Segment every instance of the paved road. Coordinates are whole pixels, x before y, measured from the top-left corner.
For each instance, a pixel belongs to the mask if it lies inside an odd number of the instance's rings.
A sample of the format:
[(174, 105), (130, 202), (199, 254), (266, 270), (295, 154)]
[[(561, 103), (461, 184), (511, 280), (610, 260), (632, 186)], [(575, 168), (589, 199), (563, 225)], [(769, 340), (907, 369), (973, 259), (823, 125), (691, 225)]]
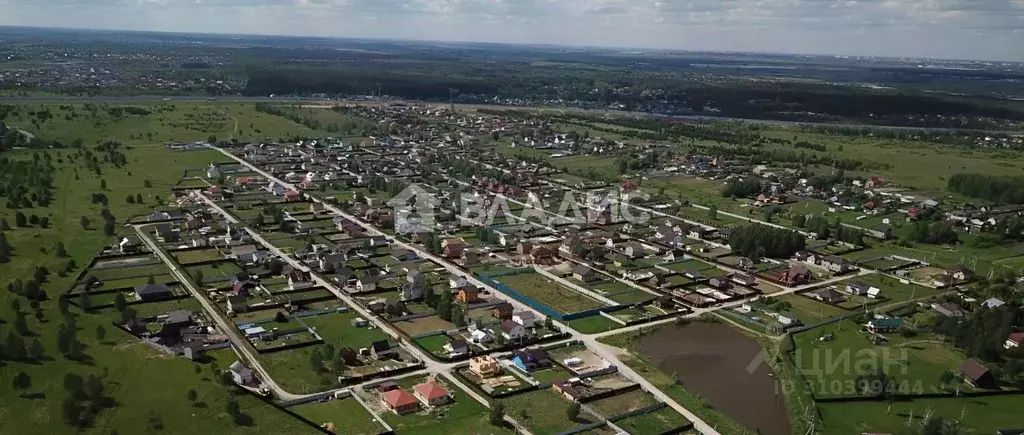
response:
[(201, 304), (220, 329), (229, 339), (237, 351), (241, 353), (247, 364), (251, 368), (258, 374), (264, 385), (272, 391), (276, 397), (286, 400), (291, 400), (303, 397), (302, 395), (296, 395), (288, 392), (278, 385), (264, 368), (244, 337), (243, 338), (235, 325), (225, 320), (218, 309), (211, 303), (203, 292), (195, 287), (191, 280), (169, 256), (151, 239), (147, 233), (141, 230), (141, 226), (133, 226), (140, 239), (170, 268), (172, 274)]

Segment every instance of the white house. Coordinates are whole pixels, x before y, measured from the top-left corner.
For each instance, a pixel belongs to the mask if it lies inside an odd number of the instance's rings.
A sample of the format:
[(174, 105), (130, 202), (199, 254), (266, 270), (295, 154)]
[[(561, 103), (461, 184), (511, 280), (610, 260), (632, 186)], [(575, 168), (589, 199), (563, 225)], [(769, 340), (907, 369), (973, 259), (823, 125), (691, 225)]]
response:
[(519, 340), (525, 337), (526, 333), (525, 329), (523, 325), (511, 320), (506, 320), (501, 323), (500, 328), (503, 337), (509, 340)]
[(471, 332), (471, 337), (470, 335), (471, 340), (475, 343), (489, 343), (492, 339), (491, 335), (485, 331), (480, 329), (478, 329)]
[(535, 326), (536, 319), (534, 313), (530, 311), (521, 311), (513, 313), (512, 321), (513, 321), (527, 328), (531, 328)]
[(245, 365), (241, 361), (237, 361), (229, 366), (233, 381), (238, 384), (243, 385), (251, 383), (254, 379), (252, 370)]
[(365, 292), (372, 291), (376, 289), (376, 285), (379, 279), (377, 275), (369, 275), (358, 278), (356, 284), (356, 288), (358, 292)]

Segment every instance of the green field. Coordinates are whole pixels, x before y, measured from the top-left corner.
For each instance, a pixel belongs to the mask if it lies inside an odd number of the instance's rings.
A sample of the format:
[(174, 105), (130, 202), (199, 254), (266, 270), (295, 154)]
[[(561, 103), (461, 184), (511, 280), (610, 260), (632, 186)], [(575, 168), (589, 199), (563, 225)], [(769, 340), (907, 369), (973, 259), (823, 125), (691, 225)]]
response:
[(609, 331), (615, 329), (621, 328), (623, 325), (615, 322), (601, 315), (592, 316), (571, 320), (567, 322), (568, 326), (584, 334), (591, 334)]
[(206, 140), (211, 134), (224, 141), (231, 138), (246, 139), (259, 139), (289, 135), (317, 136), (318, 132), (307, 127), (283, 118), (255, 111), (254, 104), (206, 102), (142, 103), (129, 106), (145, 110), (149, 114), (112, 114), (105, 108), (113, 106), (103, 104), (55, 103), (26, 104), (21, 106), (32, 111), (48, 109), (54, 116), (47, 121), (38, 123), (37, 117), (29, 117), (26, 109), (4, 120), (9, 125), (15, 125), (48, 139), (60, 140), (67, 143), (79, 138), (87, 143), (108, 140), (117, 140), (130, 145), (143, 145)]
[(635, 411), (659, 403), (651, 394), (641, 390), (635, 390), (629, 392), (601, 399), (588, 403), (593, 409), (606, 418), (614, 418), (628, 412)]
[(384, 431), (384, 427), (377, 421), (369, 411), (353, 398), (345, 398), (323, 402), (313, 402), (294, 406), (288, 409), (317, 424), (333, 423), (337, 431), (354, 435), (375, 435)]
[(923, 417), (929, 414), (942, 417), (947, 420), (959, 420), (963, 433), (978, 434), (990, 434), (1009, 428), (1020, 428), (1024, 422), (1019, 411), (1024, 403), (1024, 396), (1017, 395), (972, 398), (922, 399), (910, 401), (899, 401), (892, 403), (867, 401), (863, 402), (818, 404), (824, 422), (823, 433), (830, 434), (844, 434), (878, 432), (902, 433), (908, 421), (918, 427), (923, 424)]
[(616, 425), (629, 432), (635, 434), (661, 433), (687, 425), (690, 423), (686, 418), (671, 408), (666, 407), (651, 412), (626, 418), (615, 422)]
[(198, 262), (218, 260), (224, 257), (219, 250), (213, 249), (202, 249), (200, 250), (196, 250), (177, 252), (173, 252), (172, 254), (179, 264), (186, 264)]
[[(907, 338), (897, 334), (886, 334), (889, 343), (882, 345), (874, 345), (866, 333), (859, 331), (860, 327), (848, 319), (840, 322), (801, 332), (792, 336), (796, 345), (794, 356), (797, 366), (814, 388), (817, 397), (853, 396), (858, 394), (852, 386), (857, 377), (868, 367), (881, 368), (897, 383), (896, 390), (904, 394), (918, 394), (940, 391), (940, 375), (945, 371), (955, 371), (966, 358), (949, 344), (940, 342), (934, 337), (923, 335)], [(821, 342), (817, 340), (824, 334), (832, 334), (834, 340)]]
[(507, 285), (516, 291), (564, 313), (572, 313), (607, 306), (602, 303), (580, 293), (551, 281), (547, 278), (537, 273), (521, 273), (496, 277), (497, 281)]
[(570, 406), (570, 402), (550, 389), (546, 389), (517, 394), (500, 400), (505, 404), (506, 413), (535, 433), (551, 434), (561, 432), (583, 424), (590, 423), (585, 414), (581, 413), (579, 422), (568, 421), (566, 411)]
[(803, 323), (810, 325), (826, 319), (839, 316), (848, 313), (845, 310), (829, 304), (810, 299), (810, 293), (806, 296), (802, 296), (794, 294), (788, 294), (776, 298), (777, 300), (788, 303), (791, 306), (786, 310), (796, 314)]
[[(186, 168), (201, 168), (224, 157), (212, 151), (174, 152), (158, 146), (139, 146), (123, 150), (128, 165), (120, 169), (103, 162), (102, 152), (98, 155), (100, 175), (88, 168), (76, 149), (40, 151), (25, 150), (5, 151), (3, 156), (10, 159), (32, 159), (34, 155), (50, 155), (54, 166), (52, 188), (54, 198), (50, 206), (25, 209), (26, 213), (49, 217), (50, 227), (14, 228), (14, 212), (0, 202), (0, 214), (13, 225), (4, 234), (15, 251), (9, 262), (0, 266), (1, 285), (6, 285), (13, 277), (28, 278), (36, 266), (45, 266), (52, 272), (42, 287), (50, 297), (40, 304), (43, 322), (28, 314), (26, 343), (38, 339), (46, 357), (38, 362), (6, 361), (0, 368), (0, 378), (8, 379), (8, 387), (0, 390), (6, 432), (28, 435), (77, 432), (61, 420), (61, 403), (67, 395), (62, 384), (66, 373), (98, 376), (114, 406), (101, 410), (89, 426), (78, 433), (107, 434), (115, 430), (122, 434), (155, 432), (154, 426), (161, 426), (164, 433), (274, 434), (306, 431), (303, 424), (246, 395), (236, 396), (242, 410), (251, 420), (250, 426), (236, 426), (224, 412), (229, 391), (211, 381), (210, 364), (200, 366), (200, 374), (195, 374), (191, 363), (181, 358), (169, 358), (112, 327), (111, 322), (121, 317), (113, 310), (101, 310), (87, 314), (71, 308), (88, 363), (69, 361), (56, 348), (56, 329), (63, 321), (56, 299), (102, 246), (116, 241), (115, 236), (105, 236), (100, 211), (103, 206), (90, 202), (91, 193), (103, 192), (109, 199), (109, 211), (120, 221), (134, 215), (144, 214), (170, 198), (169, 188), (176, 184)], [(91, 149), (96, 139), (129, 139), (112, 126), (99, 128), (88, 122), (64, 122), (62, 116), (47, 124), (41, 134), (50, 137), (83, 138)], [(198, 301), (188, 300), (134, 306), (140, 317), (164, 313), (173, 308), (199, 309)], [(11, 301), (19, 298), (23, 311), (29, 310), (29, 301), (7, 290), (0, 294), (0, 317), (12, 320)], [(21, 371), (30, 376), (31, 384), (24, 398), (10, 386), (9, 380)], [(185, 396), (193, 388), (206, 407), (193, 406)], [(77, 266), (67, 278), (57, 274), (71, 258)], [(53, 253), (58, 240), (65, 244), (68, 257), (62, 258)], [(144, 204), (126, 203), (126, 195), (142, 195)], [(103, 324), (106, 338), (98, 340), (95, 330)], [(93, 223), (83, 230), (79, 219), (84, 215)], [(117, 225), (114, 230), (125, 235), (132, 234), (132, 230)], [(218, 367), (226, 368), (233, 360), (217, 360)], [(101, 189), (101, 179), (106, 181), (106, 189)], [(3, 334), (14, 330), (8, 325)]]

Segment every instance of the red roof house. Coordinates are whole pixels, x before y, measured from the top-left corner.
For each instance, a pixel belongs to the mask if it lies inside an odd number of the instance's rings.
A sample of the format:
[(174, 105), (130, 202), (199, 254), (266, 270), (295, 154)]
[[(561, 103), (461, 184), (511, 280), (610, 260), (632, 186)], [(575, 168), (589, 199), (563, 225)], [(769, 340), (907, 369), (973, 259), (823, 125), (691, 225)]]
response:
[(419, 410), (420, 405), (416, 398), (407, 391), (401, 388), (396, 388), (380, 393), (381, 403), (393, 412), (399, 415)]
[(426, 405), (431, 406), (436, 406), (446, 404), (450, 399), (450, 393), (441, 385), (433, 381), (430, 381), (414, 386), (414, 396)]

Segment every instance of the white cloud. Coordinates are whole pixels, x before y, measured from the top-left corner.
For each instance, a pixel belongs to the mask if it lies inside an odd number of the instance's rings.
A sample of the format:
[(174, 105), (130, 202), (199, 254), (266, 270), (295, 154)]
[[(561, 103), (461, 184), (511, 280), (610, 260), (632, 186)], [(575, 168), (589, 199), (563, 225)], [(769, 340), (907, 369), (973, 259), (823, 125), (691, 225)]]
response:
[(1019, 32), (1024, 14), (1024, 0), (0, 0), (0, 24), (236, 33), (262, 33), (409, 39), (444, 39), (474, 41), (601, 45), (713, 50), (895, 55), (1024, 60), (1024, 36)]

